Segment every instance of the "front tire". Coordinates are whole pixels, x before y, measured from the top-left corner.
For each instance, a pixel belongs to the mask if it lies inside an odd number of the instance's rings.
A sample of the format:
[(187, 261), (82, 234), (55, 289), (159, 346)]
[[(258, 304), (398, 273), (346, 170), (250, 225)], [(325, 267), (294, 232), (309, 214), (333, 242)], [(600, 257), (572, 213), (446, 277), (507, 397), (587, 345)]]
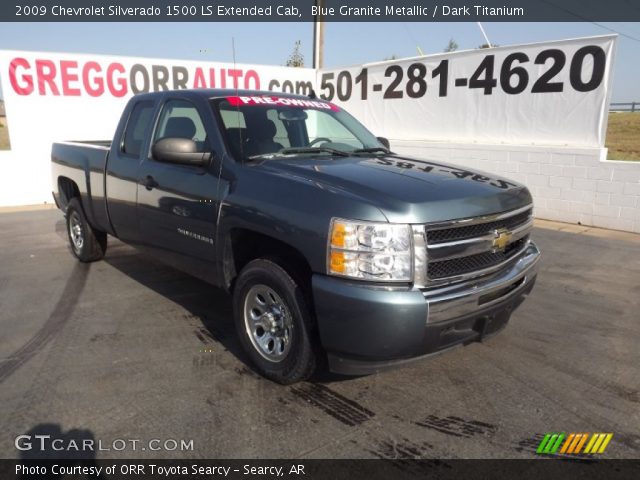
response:
[(296, 282), (282, 267), (270, 260), (258, 259), (247, 264), (241, 272), (236, 282), (233, 295), (234, 319), (242, 346), (262, 375), (280, 384), (291, 384), (309, 378), (316, 368), (316, 358), (311, 337), (312, 322), (302, 289)]
[(66, 211), (66, 219), (68, 236), (72, 253), (82, 262), (91, 262), (99, 260), (103, 258), (105, 254), (107, 245), (107, 234), (96, 230), (88, 223), (85, 216), (80, 202), (78, 198), (72, 198), (69, 202)]

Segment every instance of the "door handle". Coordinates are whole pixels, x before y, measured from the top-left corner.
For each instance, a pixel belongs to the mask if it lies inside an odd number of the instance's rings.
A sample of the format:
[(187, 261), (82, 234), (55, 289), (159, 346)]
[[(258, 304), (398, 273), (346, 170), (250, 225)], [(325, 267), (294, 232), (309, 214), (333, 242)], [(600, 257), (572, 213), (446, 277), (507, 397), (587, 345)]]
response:
[(143, 183), (146, 189), (150, 191), (151, 190), (156, 187), (158, 187), (158, 184), (152, 176), (148, 175), (145, 178)]

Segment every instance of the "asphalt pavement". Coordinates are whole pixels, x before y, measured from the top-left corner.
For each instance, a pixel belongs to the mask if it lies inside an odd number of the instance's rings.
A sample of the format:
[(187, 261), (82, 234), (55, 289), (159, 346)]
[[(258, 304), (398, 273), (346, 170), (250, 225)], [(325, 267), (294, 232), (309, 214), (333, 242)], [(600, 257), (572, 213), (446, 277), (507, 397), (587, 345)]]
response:
[(365, 377), (320, 376), (314, 381), (283, 388), (256, 375), (239, 348), (232, 325), (230, 298), (223, 292), (160, 263), (110, 237), (106, 259), (87, 266), (76, 261), (68, 249), (62, 214), (55, 210), (0, 213), (0, 458), (28, 457), (31, 453), (16, 449), (16, 436), (50, 435), (69, 440), (101, 442), (97, 458), (530, 458), (546, 432), (611, 432), (614, 436), (604, 455), (608, 458), (640, 458), (640, 235), (544, 223), (532, 235), (545, 255), (534, 292), (513, 316), (508, 327), (496, 337), (400, 369)]

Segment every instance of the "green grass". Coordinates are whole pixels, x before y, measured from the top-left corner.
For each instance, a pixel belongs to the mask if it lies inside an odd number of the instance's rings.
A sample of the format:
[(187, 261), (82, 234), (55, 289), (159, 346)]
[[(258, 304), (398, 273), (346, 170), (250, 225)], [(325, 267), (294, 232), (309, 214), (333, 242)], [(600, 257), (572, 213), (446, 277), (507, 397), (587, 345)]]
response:
[(608, 155), (608, 160), (617, 160), (640, 161), (640, 112), (619, 112), (619, 113), (609, 113), (607, 133), (605, 142), (605, 146), (609, 148)]

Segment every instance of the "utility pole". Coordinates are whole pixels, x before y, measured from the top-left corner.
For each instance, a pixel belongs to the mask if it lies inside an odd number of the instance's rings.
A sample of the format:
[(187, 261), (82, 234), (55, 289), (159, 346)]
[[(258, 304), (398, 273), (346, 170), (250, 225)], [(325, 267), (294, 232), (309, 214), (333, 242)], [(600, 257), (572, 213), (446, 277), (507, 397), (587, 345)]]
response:
[(325, 0), (315, 0), (316, 6), (318, 9), (319, 14), (315, 16), (314, 23), (314, 32), (313, 55), (313, 68), (318, 69), (324, 67), (324, 24), (322, 12), (325, 6)]

